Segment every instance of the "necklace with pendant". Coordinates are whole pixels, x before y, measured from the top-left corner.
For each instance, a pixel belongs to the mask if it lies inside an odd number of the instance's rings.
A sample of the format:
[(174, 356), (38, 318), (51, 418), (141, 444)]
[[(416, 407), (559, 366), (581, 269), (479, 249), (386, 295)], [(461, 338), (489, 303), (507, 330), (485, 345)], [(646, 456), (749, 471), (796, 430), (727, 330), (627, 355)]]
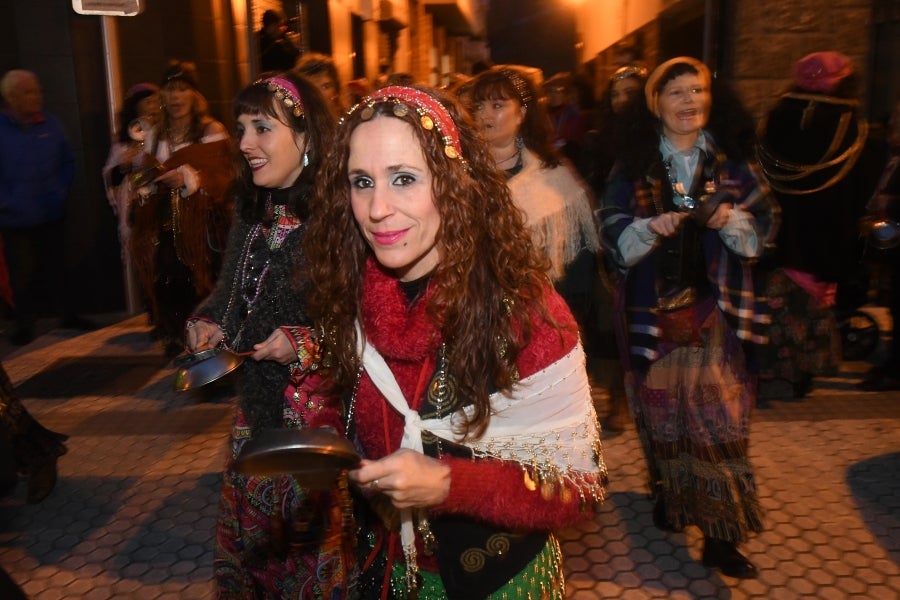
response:
[(672, 172), (671, 159), (668, 159), (663, 163), (671, 186), (674, 194), (681, 198), (680, 209), (689, 211), (693, 210), (700, 204), (704, 202), (707, 196), (716, 192), (717, 188), (716, 182), (704, 168), (704, 175), (707, 179), (703, 187), (703, 197), (696, 199), (688, 194), (683, 183), (676, 180)]
[(682, 182), (676, 180), (673, 174), (671, 164), (671, 159), (669, 159), (664, 162), (666, 173), (674, 194), (681, 198), (680, 207), (687, 210), (691, 210), (695, 208), (696, 204), (695, 200), (692, 196), (688, 195), (684, 185)]

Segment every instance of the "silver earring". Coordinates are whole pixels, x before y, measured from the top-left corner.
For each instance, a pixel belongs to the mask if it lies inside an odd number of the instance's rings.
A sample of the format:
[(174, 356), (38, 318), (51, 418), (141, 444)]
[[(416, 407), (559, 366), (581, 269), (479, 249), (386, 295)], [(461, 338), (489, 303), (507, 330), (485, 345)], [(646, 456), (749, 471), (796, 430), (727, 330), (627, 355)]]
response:
[(310, 166), (309, 165), (309, 156), (308, 152), (304, 152), (303, 158), (302, 162), (304, 167)]

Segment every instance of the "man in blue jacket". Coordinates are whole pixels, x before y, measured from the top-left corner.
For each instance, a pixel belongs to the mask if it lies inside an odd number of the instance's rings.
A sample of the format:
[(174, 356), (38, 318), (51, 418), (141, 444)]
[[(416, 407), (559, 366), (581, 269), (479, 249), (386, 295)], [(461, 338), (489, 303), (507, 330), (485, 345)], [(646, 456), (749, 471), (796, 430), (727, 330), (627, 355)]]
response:
[(0, 93), (4, 101), (0, 115), (0, 227), (13, 296), (16, 327), (11, 340), (20, 346), (33, 340), (36, 317), (43, 311), (50, 311), (56, 316), (63, 316), (63, 327), (88, 328), (88, 322), (62, 310), (65, 271), (64, 228), (65, 204), (73, 178), (74, 164), (73, 152), (60, 123), (56, 117), (43, 111), (43, 95), (38, 77), (29, 70), (9, 70), (0, 80)]

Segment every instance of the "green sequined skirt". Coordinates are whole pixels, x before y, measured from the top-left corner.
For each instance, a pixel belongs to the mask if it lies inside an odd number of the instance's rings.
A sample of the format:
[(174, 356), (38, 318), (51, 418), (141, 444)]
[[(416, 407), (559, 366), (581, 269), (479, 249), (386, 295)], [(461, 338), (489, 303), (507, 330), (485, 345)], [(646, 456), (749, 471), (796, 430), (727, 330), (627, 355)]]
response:
[[(545, 546), (526, 567), (500, 588), (488, 596), (484, 600), (565, 600), (565, 582), (562, 564), (562, 553), (557, 539), (551, 534)], [(439, 573), (421, 571), (417, 599), (422, 600), (447, 600), (448, 598)], [(394, 598), (403, 599), (411, 598), (406, 583), (406, 565), (400, 562), (394, 562), (391, 574), (391, 585)]]

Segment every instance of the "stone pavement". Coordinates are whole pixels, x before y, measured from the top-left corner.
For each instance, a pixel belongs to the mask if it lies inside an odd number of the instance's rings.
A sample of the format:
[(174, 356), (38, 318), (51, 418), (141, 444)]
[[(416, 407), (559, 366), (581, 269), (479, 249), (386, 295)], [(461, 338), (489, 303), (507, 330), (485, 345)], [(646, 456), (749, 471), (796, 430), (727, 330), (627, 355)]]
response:
[[(26, 505), (24, 484), (0, 503), (0, 564), (33, 600), (88, 599), (209, 599), (215, 596), (211, 583), (213, 538), (219, 481), (230, 418), (231, 398), (220, 388), (206, 394), (174, 392), (172, 385), (174, 372), (148, 334), (144, 316), (136, 316), (83, 335), (52, 330), (30, 345), (6, 355), (3, 363), (28, 408), (46, 427), (69, 434), (68, 453), (59, 462), (60, 479), (54, 492), (41, 505)], [(787, 599), (794, 598), (900, 598), (900, 393), (856, 393), (851, 386), (868, 367), (867, 363), (845, 363), (838, 377), (816, 380), (814, 392), (802, 402), (772, 402), (772, 408), (755, 412), (751, 433), (751, 455), (758, 477), (762, 504), (767, 511), (766, 529), (743, 547), (761, 571), (758, 580), (738, 581), (706, 569), (699, 562), (701, 539), (695, 529), (676, 535), (660, 532), (652, 525), (643, 458), (634, 430), (604, 436), (604, 452), (610, 471), (610, 496), (597, 519), (560, 533), (566, 559), (569, 598)]]

